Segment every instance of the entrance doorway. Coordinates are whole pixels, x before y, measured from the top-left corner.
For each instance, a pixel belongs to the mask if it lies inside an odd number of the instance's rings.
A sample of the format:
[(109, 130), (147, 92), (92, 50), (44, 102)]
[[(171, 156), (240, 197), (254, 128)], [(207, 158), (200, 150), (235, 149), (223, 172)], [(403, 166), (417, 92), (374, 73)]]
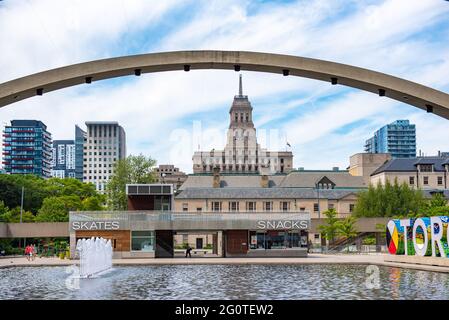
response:
[(222, 257), (223, 245), (223, 231), (190, 231), (175, 231), (173, 240), (174, 254), (175, 257), (185, 257), (187, 248), (192, 248), (191, 252), (191, 256), (197, 258)]
[(158, 258), (169, 258), (173, 257), (174, 253), (173, 242), (173, 231), (169, 230), (156, 230), (156, 244), (155, 257)]
[(203, 249), (203, 238), (196, 238), (196, 249)]

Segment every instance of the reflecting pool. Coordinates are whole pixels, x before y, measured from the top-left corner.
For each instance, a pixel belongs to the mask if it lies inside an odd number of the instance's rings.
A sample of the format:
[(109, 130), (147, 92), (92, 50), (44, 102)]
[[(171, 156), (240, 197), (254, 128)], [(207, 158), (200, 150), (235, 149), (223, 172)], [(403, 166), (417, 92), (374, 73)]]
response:
[(366, 265), (165, 265), (163, 266), (137, 266), (115, 267), (111, 272), (94, 279), (76, 279), (72, 277), (73, 267), (15, 267), (0, 269), (0, 299), (185, 299), (401, 299), (449, 299), (449, 274), (381, 266), (370, 266), (368, 270)]

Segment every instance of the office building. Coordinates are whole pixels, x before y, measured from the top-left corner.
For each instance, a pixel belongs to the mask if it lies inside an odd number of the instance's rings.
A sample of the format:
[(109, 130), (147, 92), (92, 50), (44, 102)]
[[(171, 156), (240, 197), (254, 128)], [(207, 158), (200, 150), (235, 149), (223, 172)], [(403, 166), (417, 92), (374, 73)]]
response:
[(101, 122), (86, 122), (87, 130), (84, 144), (83, 159), (83, 182), (93, 183), (99, 192), (104, 192), (108, 181), (113, 172), (115, 161), (126, 158), (126, 137), (124, 129), (116, 122)]
[(54, 140), (52, 146), (52, 165), (51, 176), (59, 178), (75, 178), (75, 145), (74, 140)]
[(75, 125), (75, 178), (82, 182), (83, 180), (83, 159), (84, 147), (84, 143), (87, 138), (86, 137), (86, 132), (83, 130), (77, 125)]

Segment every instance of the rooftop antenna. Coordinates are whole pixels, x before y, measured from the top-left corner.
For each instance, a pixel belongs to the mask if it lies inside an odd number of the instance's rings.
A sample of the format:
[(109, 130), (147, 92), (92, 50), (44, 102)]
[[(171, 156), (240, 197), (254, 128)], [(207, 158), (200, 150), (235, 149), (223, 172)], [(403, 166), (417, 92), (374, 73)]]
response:
[(242, 81), (242, 74), (240, 74), (239, 77), (239, 96), (243, 96)]

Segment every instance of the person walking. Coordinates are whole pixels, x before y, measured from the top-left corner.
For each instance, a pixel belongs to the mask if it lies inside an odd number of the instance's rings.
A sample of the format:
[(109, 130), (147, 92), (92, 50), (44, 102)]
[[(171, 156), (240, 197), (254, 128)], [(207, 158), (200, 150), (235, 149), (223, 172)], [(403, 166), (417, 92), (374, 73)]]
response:
[(25, 247), (25, 255), (27, 260), (30, 261), (31, 255), (30, 257), (31, 247), (32, 246), (28, 245)]
[(31, 246), (31, 254), (30, 254), (32, 261), (34, 261), (37, 253), (36, 250), (35, 246), (33, 243)]
[(189, 244), (186, 250), (186, 254), (185, 256), (186, 258), (189, 257), (191, 258), (191, 253), (192, 249)]

